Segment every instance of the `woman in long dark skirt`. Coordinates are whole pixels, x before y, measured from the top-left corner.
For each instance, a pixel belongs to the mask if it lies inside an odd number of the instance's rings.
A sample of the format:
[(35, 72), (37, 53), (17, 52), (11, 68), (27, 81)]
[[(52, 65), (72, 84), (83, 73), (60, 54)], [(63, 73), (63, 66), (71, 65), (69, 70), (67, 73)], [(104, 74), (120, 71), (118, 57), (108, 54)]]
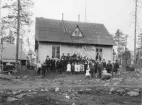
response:
[(117, 74), (119, 67), (119, 63), (118, 65), (117, 59), (114, 64), (113, 72), (116, 74)]
[(103, 65), (101, 61), (99, 61), (97, 66), (98, 78), (101, 78), (102, 76)]

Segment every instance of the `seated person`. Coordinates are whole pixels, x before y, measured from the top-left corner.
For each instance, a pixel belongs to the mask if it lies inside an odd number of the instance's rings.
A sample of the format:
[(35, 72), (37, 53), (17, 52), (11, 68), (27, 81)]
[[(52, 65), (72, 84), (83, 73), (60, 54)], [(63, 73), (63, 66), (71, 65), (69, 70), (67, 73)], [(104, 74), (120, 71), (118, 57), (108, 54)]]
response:
[(107, 80), (111, 78), (113, 76), (111, 74), (107, 72), (106, 68), (104, 68), (102, 72), (102, 80)]

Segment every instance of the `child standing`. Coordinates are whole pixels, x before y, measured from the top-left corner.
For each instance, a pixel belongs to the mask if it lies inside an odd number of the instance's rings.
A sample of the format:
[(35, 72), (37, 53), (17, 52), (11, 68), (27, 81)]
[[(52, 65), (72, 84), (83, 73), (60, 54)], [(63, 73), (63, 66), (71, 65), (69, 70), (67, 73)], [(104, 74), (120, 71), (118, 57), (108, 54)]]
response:
[(76, 75), (78, 71), (77, 63), (76, 61), (74, 66), (75, 72)]
[(74, 63), (72, 63), (71, 65), (71, 69), (72, 75), (74, 72), (74, 68), (75, 70)]
[(81, 73), (80, 72), (80, 67), (81, 69), (80, 64), (78, 61), (77, 67), (77, 71), (78, 73), (77, 74)]
[(42, 68), (40, 61), (38, 61), (37, 66), (37, 76), (39, 76), (41, 71), (41, 66)]
[(67, 73), (70, 74), (71, 72), (71, 66), (70, 62), (68, 62), (67, 67)]
[(85, 74), (85, 78), (91, 78), (90, 69), (88, 64), (87, 69)]

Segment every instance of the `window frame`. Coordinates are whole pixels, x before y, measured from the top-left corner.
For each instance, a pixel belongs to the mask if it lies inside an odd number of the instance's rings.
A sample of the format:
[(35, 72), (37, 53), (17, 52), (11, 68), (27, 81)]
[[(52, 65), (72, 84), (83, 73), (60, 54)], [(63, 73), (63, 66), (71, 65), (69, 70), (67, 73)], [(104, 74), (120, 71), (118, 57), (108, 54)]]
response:
[[(61, 46), (59, 45), (52, 45), (52, 58), (56, 58), (60, 59), (61, 50)], [(54, 49), (56, 51), (53, 51), (53, 47)], [(59, 52), (58, 50), (59, 47)], [(54, 54), (54, 55), (53, 56), (53, 54)]]

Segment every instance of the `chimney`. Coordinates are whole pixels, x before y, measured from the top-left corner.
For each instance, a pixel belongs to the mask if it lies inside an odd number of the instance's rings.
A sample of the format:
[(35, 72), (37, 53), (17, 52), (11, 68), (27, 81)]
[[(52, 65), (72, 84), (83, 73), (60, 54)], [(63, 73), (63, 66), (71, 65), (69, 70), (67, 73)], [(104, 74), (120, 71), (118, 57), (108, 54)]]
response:
[(80, 22), (80, 15), (78, 13), (78, 22)]
[(62, 12), (62, 22), (64, 19), (64, 14)]

